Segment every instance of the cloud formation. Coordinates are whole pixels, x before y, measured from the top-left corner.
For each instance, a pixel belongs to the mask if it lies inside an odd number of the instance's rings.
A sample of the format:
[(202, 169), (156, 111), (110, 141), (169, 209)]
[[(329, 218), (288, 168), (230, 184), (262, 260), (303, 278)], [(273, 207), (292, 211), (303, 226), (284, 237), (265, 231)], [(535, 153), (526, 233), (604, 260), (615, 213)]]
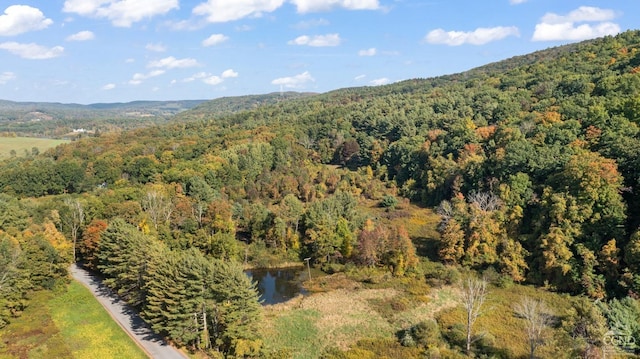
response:
[(26, 43), (28, 44), (13, 42), (6, 42), (4, 43), (0, 43), (0, 48), (8, 51), (13, 54), (21, 57), (27, 59), (38, 59), (36, 60), (54, 58), (62, 55), (64, 51), (64, 48), (60, 46), (49, 48), (33, 43)]
[(213, 34), (206, 39), (202, 41), (202, 46), (208, 47), (217, 45), (222, 43), (228, 40), (230, 38), (222, 34)]
[(287, 88), (304, 88), (306, 84), (310, 82), (314, 82), (315, 80), (308, 71), (302, 73), (294, 76), (289, 77), (285, 77), (274, 79), (271, 83), (275, 85), (283, 86)]
[(199, 65), (197, 60), (190, 58), (178, 59), (172, 56), (171, 56), (158, 60), (150, 62), (147, 67), (152, 68), (162, 68), (166, 69), (183, 68), (194, 67)]
[(359, 56), (375, 56), (377, 52), (376, 48), (371, 48), (364, 50), (360, 50), (358, 53)]
[(515, 5), (524, 3), (528, 1), (529, 0), (509, 0), (510, 4), (511, 4)]
[(292, 28), (302, 30), (309, 29), (315, 27), (326, 26), (330, 24), (328, 20), (320, 18), (321, 19), (314, 19), (305, 21), (301, 21), (296, 24), (292, 26)]
[[(241, 19), (247, 17), (260, 17), (265, 13), (271, 13), (284, 5), (285, 0), (209, 0), (196, 6), (193, 10), (193, 14), (199, 16), (205, 16), (208, 21), (214, 23), (228, 22)], [(372, 10), (379, 9), (380, 5), (378, 0), (290, 0), (291, 3), (295, 5), (298, 13), (305, 13), (327, 11), (337, 7), (349, 10)], [(85, 1), (83, 0), (73, 0), (76, 1)], [(102, 1), (100, 0), (91, 0), (94, 1)], [(323, 25), (321, 23), (315, 25)]]
[(221, 75), (214, 75), (210, 73), (205, 72), (201, 72), (197, 73), (190, 77), (183, 79), (182, 82), (191, 82), (196, 80), (200, 80), (204, 83), (213, 86), (223, 83), (226, 79), (231, 78), (235, 78), (239, 76), (238, 72), (237, 72), (232, 69), (228, 69), (223, 71)]
[(71, 35), (66, 38), (66, 41), (86, 41), (94, 39), (95, 37), (94, 33), (90, 31), (81, 31), (77, 33)]
[(442, 44), (452, 46), (457, 46), (465, 44), (480, 45), (503, 39), (509, 36), (519, 36), (519, 31), (517, 27), (507, 27), (497, 26), (499, 27), (487, 28), (479, 28), (471, 32), (455, 31), (446, 31), (442, 29), (436, 29), (429, 32), (425, 37), (425, 42), (432, 44)]
[(145, 47), (145, 49), (150, 51), (157, 52), (165, 52), (167, 49), (167, 47), (161, 43), (148, 43)]
[(239, 76), (238, 72), (237, 72), (232, 69), (228, 69), (224, 71), (221, 76), (223, 77), (221, 78), (235, 78)]
[(66, 0), (64, 4), (63, 11), (69, 13), (75, 13), (82, 16), (88, 16), (109, 19), (115, 27), (129, 27), (134, 23), (143, 20), (143, 19), (165, 14), (172, 10), (179, 8), (179, 0), (137, 0), (133, 1), (123, 0)]
[(159, 76), (165, 73), (167, 71), (159, 69), (161, 70), (154, 70), (150, 72), (145, 74), (141, 73), (135, 73), (132, 78), (129, 82), (129, 84), (135, 85), (139, 85), (141, 83), (145, 80), (150, 78)]
[(0, 85), (3, 85), (7, 83), (12, 80), (16, 79), (16, 75), (12, 72), (2, 72), (4, 73), (0, 73)]
[(296, 6), (299, 13), (305, 13), (331, 10), (332, 8), (339, 7), (349, 10), (375, 10), (380, 8), (378, 0), (290, 0)]
[[(583, 6), (565, 15), (559, 15), (555, 13), (547, 13), (541, 18), (540, 23), (536, 24), (533, 36), (531, 41), (561, 41), (565, 40), (578, 41), (609, 35), (613, 35), (618, 34), (621, 30), (619, 25), (609, 21), (617, 17), (616, 11), (594, 7)], [(588, 22), (596, 24), (587, 24)]]
[(375, 79), (371, 81), (370, 82), (371, 85), (375, 86), (379, 86), (384, 85), (390, 83), (390, 81), (388, 78), (384, 77), (383, 78)]
[(337, 33), (332, 34), (311, 36), (306, 35), (300, 36), (295, 39), (288, 42), (288, 44), (293, 45), (303, 45), (315, 47), (326, 47), (337, 46), (341, 44), (341, 39)]
[(42, 12), (38, 9), (27, 5), (13, 5), (6, 8), (3, 15), (0, 15), (0, 36), (12, 36), (35, 30), (41, 30), (46, 28), (54, 22), (50, 19), (46, 18)]
[(116, 86), (116, 85), (112, 83), (110, 83), (105, 85), (101, 88), (104, 90), (111, 90), (117, 87)]
[(268, 13), (274, 11), (283, 5), (284, 0), (210, 0), (200, 4), (193, 9), (193, 14), (206, 17), (207, 21), (214, 23), (228, 22), (240, 19), (248, 16), (257, 17), (262, 16), (263, 13)]

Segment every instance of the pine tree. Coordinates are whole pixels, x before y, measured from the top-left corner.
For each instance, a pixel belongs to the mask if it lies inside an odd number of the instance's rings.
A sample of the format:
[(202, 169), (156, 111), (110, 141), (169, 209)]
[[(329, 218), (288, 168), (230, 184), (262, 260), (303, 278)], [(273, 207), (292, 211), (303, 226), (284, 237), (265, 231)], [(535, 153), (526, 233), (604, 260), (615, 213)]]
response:
[(208, 311), (207, 316), (209, 321), (210, 335), (215, 346), (225, 353), (237, 355), (244, 355), (252, 353), (239, 353), (240, 348), (246, 350), (259, 348), (261, 342), (259, 338), (257, 328), (261, 315), (261, 307), (259, 301), (259, 296), (255, 285), (237, 264), (218, 261), (214, 261), (214, 269), (208, 281), (211, 285), (208, 295)]

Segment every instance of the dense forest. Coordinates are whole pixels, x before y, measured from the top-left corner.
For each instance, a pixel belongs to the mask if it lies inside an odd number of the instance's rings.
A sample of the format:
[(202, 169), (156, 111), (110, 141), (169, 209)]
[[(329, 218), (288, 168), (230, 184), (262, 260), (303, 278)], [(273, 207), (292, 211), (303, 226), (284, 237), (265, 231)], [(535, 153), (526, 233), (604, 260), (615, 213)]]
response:
[[(254, 285), (243, 275), (240, 262), (260, 266), (270, 261), (283, 262), (311, 258), (311, 264), (328, 272), (349, 266), (382, 268), (395, 276), (421, 276), (421, 262), (429, 260), (479, 271), (495, 270), (503, 279), (616, 304), (624, 309), (605, 311), (609, 319), (624, 311), (640, 318), (640, 308), (635, 301), (640, 292), (640, 31), (630, 32), (517, 57), (459, 74), (427, 79), (416, 79), (379, 87), (353, 88), (283, 101), (221, 116), (207, 113), (205, 104), (175, 116), (169, 124), (124, 132), (105, 132), (61, 146), (40, 155), (6, 160), (0, 167), (0, 316), (4, 322), (20, 312), (29, 290), (52, 287), (65, 277), (66, 264), (75, 259), (104, 275), (107, 283), (137, 309), (155, 329), (182, 345), (237, 356), (259, 355), (261, 343), (254, 328), (261, 315)], [(440, 216), (437, 238), (411, 238), (406, 229), (360, 211), (364, 202), (375, 202), (392, 217), (395, 209), (410, 203), (435, 208)], [(640, 343), (640, 324), (629, 329)]]

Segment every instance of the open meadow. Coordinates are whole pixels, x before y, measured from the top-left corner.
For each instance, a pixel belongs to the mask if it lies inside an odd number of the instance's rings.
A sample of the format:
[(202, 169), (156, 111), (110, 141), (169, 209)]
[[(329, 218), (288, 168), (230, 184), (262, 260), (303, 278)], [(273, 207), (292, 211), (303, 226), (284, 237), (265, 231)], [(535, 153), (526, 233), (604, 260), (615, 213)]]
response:
[(148, 357), (112, 319), (86, 288), (75, 282), (71, 282), (66, 290), (56, 291), (42, 291), (34, 293), (32, 300), (22, 316), (15, 319), (0, 332), (0, 359), (21, 358), (88, 358), (119, 359), (123, 358), (140, 359)]
[(0, 159), (11, 157), (13, 152), (11, 151), (15, 151), (15, 156), (24, 157), (26, 153), (30, 155), (33, 154), (34, 147), (39, 152), (44, 152), (49, 149), (64, 143), (68, 143), (68, 140), (22, 137), (0, 137)]

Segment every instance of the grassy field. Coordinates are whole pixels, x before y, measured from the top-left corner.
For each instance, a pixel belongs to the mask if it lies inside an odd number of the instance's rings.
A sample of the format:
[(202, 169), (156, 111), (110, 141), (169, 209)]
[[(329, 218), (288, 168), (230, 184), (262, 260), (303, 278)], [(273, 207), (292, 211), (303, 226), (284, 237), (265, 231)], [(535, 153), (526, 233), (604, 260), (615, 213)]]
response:
[[(418, 349), (403, 347), (398, 343), (398, 333), (419, 323), (437, 318), (443, 329), (466, 322), (459, 298), (459, 287), (448, 285), (431, 289), (419, 279), (393, 278), (378, 284), (362, 284), (341, 273), (316, 279), (310, 289), (316, 292), (304, 297), (300, 296), (285, 303), (265, 307), (265, 317), (262, 330), (267, 350), (275, 356), (302, 359), (318, 358), (324, 353), (342, 351), (346, 356), (337, 358), (424, 357)], [(505, 288), (491, 286), (483, 314), (476, 323), (475, 333), (484, 333), (486, 339), (490, 338), (493, 352), (500, 358), (525, 358), (528, 353), (524, 322), (514, 314), (514, 304), (527, 297), (547, 303), (559, 319), (568, 312), (571, 306), (570, 297), (529, 286), (513, 285)], [(551, 357), (567, 350), (559, 329), (549, 329), (546, 342), (536, 352), (541, 357)], [(319, 287), (326, 290), (318, 292)]]
[(29, 306), (22, 316), (0, 331), (0, 359), (19, 358), (124, 358), (148, 358), (131, 340), (111, 318), (99, 303), (95, 301), (88, 290), (76, 282), (72, 282), (65, 293), (38, 292), (34, 294)]
[(41, 153), (60, 144), (70, 142), (66, 140), (48, 139), (25, 137), (0, 137), (0, 159), (11, 157), (11, 151), (14, 150), (17, 156), (25, 156), (25, 151), (31, 155), (32, 150), (35, 146)]
[[(438, 291), (429, 292), (428, 287), (415, 283), (404, 283), (400, 280), (392, 280), (388, 286), (383, 285), (375, 288), (367, 288), (363, 284), (348, 278), (342, 273), (322, 278), (314, 279), (313, 289), (324, 288), (326, 291), (304, 297), (300, 296), (285, 303), (265, 307), (265, 316), (262, 331), (268, 351), (300, 359), (318, 358), (323, 352), (332, 349), (347, 350), (363, 338), (395, 341), (396, 332), (422, 321), (433, 317), (436, 312), (452, 306), (457, 296), (452, 288), (443, 288)], [(409, 293), (405, 287), (420, 287), (421, 293)]]

